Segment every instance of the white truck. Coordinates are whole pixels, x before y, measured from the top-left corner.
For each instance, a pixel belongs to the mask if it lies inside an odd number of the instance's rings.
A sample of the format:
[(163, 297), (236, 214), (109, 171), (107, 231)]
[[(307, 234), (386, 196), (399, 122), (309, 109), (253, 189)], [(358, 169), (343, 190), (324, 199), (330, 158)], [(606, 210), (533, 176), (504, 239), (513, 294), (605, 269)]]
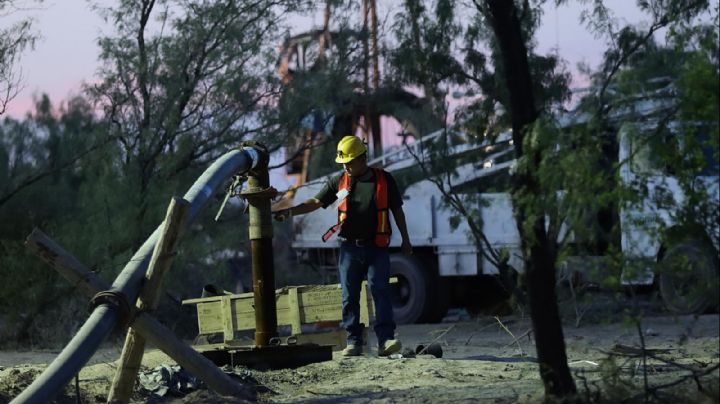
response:
[[(371, 166), (382, 167), (395, 176), (402, 194), (414, 255), (410, 258), (399, 253), (399, 233), (394, 224), (391, 242), (391, 272), (399, 279), (393, 286), (393, 303), (398, 323), (429, 322), (441, 320), (449, 306), (466, 306), (474, 304), (498, 287), (497, 279), (498, 269), (479, 252), (472, 240), (468, 224), (464, 221), (451, 225), (458, 215), (442, 202), (443, 197), (436, 184), (424, 176), (417, 163), (429, 145), (442, 135), (440, 131), (426, 136), (405, 148), (397, 149), (370, 161)], [(625, 206), (620, 209), (622, 248), (629, 262), (642, 262), (641, 269), (623, 274), (622, 283), (630, 285), (645, 285), (658, 284), (668, 308), (677, 312), (693, 312), (702, 311), (717, 301), (718, 268), (718, 222), (693, 229), (694, 233), (682, 238), (668, 238), (645, 225), (649, 221), (663, 222), (654, 228), (668, 229), (677, 234), (686, 234), (673, 227), (674, 215), (669, 210), (655, 209), (646, 201), (637, 206)], [(444, 179), (446, 185), (461, 193), (491, 188), (493, 184), (505, 182), (515, 161), (510, 133), (504, 133), (492, 144), (471, 145), (463, 140), (462, 133), (450, 137), (456, 140), (449, 155), (457, 159), (456, 175)], [(339, 243), (336, 237), (325, 243), (320, 239), (327, 229), (336, 223), (336, 206), (330, 206), (326, 210), (293, 218), (293, 247), (301, 261), (319, 267), (336, 268)], [(524, 268), (520, 253), (520, 240), (513, 214), (509, 193), (480, 193), (481, 203), (477, 203), (484, 234), (495, 249), (505, 249), (510, 253), (509, 264), (520, 271)], [(635, 175), (633, 168), (647, 167), (648, 154), (634, 151), (629, 129), (619, 132), (619, 161), (633, 160), (633, 164), (624, 164), (621, 173), (622, 181), (632, 181)], [(300, 187), (294, 196), (295, 203), (314, 197), (327, 180), (327, 176), (309, 182)], [(681, 199), (681, 192), (671, 176), (658, 173), (647, 186), (652, 187), (661, 183), (670, 188)], [(718, 201), (718, 178), (716, 167), (714, 172), (701, 180), (714, 200)], [(656, 266), (678, 266), (680, 261), (691, 264), (689, 272), (668, 271), (656, 277)], [(708, 293), (696, 293), (696, 285), (713, 285)], [(463, 164), (463, 156), (475, 156)]]

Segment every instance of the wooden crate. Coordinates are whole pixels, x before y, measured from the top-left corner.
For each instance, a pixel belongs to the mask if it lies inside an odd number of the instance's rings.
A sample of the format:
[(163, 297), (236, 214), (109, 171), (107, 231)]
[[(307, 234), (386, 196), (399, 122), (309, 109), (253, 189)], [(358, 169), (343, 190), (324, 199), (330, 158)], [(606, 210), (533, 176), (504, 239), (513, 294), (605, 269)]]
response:
[[(300, 343), (312, 343), (335, 345), (335, 349), (343, 349), (346, 343), (344, 330), (336, 329), (329, 332), (303, 332), (303, 325), (331, 322), (339, 322), (342, 318), (342, 298), (340, 285), (312, 285), (287, 287), (276, 290), (277, 326), (291, 326), (291, 339)], [(223, 345), (227, 347), (253, 345), (254, 341), (240, 340), (235, 338), (236, 331), (255, 330), (254, 293), (244, 293), (183, 300), (183, 305), (197, 305), (199, 335), (222, 333), (223, 337)], [(360, 322), (368, 326), (374, 315), (374, 307), (366, 280), (361, 286), (360, 307)], [(365, 337), (367, 341), (367, 327)]]

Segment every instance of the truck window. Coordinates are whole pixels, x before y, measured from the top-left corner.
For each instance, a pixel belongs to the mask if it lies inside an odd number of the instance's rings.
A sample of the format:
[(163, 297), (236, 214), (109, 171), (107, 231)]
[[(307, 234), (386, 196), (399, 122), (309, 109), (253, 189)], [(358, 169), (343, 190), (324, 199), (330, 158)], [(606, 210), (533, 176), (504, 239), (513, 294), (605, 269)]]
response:
[(632, 141), (631, 150), (632, 154), (631, 163), (631, 167), (632, 171), (639, 174), (652, 175), (659, 175), (663, 173), (663, 167), (664, 165), (656, 153), (652, 153), (652, 146), (643, 139), (634, 138)]
[(704, 133), (697, 137), (701, 144), (703, 157), (705, 163), (698, 175), (701, 176), (716, 176), (720, 175), (720, 168), (718, 144), (712, 142), (709, 134)]
[[(695, 176), (717, 176), (720, 170), (720, 165), (718, 161), (718, 155), (717, 144), (712, 144), (708, 132), (697, 132), (691, 129), (689, 133), (681, 134), (667, 132), (663, 134), (653, 134), (654, 138), (648, 138), (644, 136), (633, 137), (631, 141), (631, 150), (633, 154), (631, 161), (631, 169), (638, 174), (655, 175), (675, 175), (671, 163), (678, 155), (687, 158), (693, 154), (692, 148), (696, 153), (700, 147), (703, 159)], [(692, 139), (687, 138), (692, 135)]]

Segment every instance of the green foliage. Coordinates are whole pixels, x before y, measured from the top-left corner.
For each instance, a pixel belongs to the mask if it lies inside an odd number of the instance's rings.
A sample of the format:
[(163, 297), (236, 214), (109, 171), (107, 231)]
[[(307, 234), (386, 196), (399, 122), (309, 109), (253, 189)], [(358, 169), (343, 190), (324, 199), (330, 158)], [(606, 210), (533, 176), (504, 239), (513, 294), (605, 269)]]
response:
[[(117, 139), (112, 166), (98, 173), (97, 182), (106, 184), (103, 192), (86, 195), (95, 203), (104, 203), (119, 221), (109, 220), (104, 226), (121, 230), (108, 247), (115, 253), (135, 250), (162, 219), (171, 196), (183, 194), (207, 164), (248, 137), (264, 142), (270, 147), (280, 144), (278, 117), (274, 108), (279, 82), (274, 76), (273, 51), (279, 39), (281, 16), (300, 5), (298, 1), (264, 1), (248, 3), (189, 1), (177, 8), (167, 1), (154, 4), (127, 0), (101, 11), (105, 17), (115, 23), (117, 35), (100, 38), (103, 81), (88, 90), (101, 105)], [(223, 278), (224, 264), (219, 256), (239, 245), (245, 237), (230, 220), (212, 223), (213, 214), (204, 211), (183, 241), (185, 254), (176, 265), (183, 269), (177, 279), (197, 289), (198, 273), (203, 273), (210, 282), (214, 278)], [(162, 29), (159, 33), (149, 23), (154, 17)], [(234, 214), (229, 208), (224, 219)], [(182, 288), (182, 294), (191, 292)]]
[[(460, 84), (468, 88), (467, 93), (483, 95), (458, 111), (457, 121), (463, 128), (481, 138), (494, 136), (510, 127), (510, 95), (504, 79), (504, 68), (499, 46), (490, 26), (487, 5), (483, 2), (477, 2), (475, 12), (464, 33), (464, 62), (462, 73), (458, 74)], [(527, 51), (533, 85), (533, 94), (538, 110), (549, 113), (558, 109), (570, 96), (568, 85), (571, 77), (559, 55), (555, 54), (540, 55), (535, 52), (534, 34), (542, 18), (541, 2), (523, 2), (516, 5), (519, 11), (523, 37)], [(482, 51), (483, 47), (488, 49), (487, 54)]]
[(444, 103), (443, 97), (447, 89), (448, 81), (456, 80), (462, 69), (453, 52), (453, 46), (461, 32), (461, 27), (456, 17), (457, 3), (452, 0), (437, 0), (427, 7), (421, 1), (409, 0), (404, 2), (404, 10), (396, 15), (393, 29), (398, 45), (388, 53), (391, 70), (389, 74), (392, 81), (399, 85), (412, 85), (424, 87), (425, 95), (436, 103)]
[[(23, 85), (22, 80), (22, 75), (18, 67), (18, 63), (23, 52), (28, 48), (32, 49), (38, 37), (38, 33), (34, 31), (32, 18), (23, 18), (9, 25), (3, 24), (0, 28), (0, 116), (4, 113), (8, 104), (18, 93)], [(20, 10), (26, 6), (22, 1), (12, 0), (0, 0), (0, 18), (5, 18), (9, 15)], [(36, 0), (34, 1), (40, 2), (43, 0)]]
[[(6, 281), (0, 287), (0, 305), (4, 308), (2, 316), (8, 325), (0, 339), (13, 338), (23, 340), (30, 338), (29, 342), (42, 346), (58, 343), (58, 337), (72, 331), (78, 323), (66, 320), (69, 314), (82, 315), (72, 297), (66, 296), (71, 289), (48, 267), (26, 251), (22, 242), (34, 227), (40, 227), (51, 234), (64, 234), (62, 243), (82, 257), (97, 246), (98, 239), (85, 232), (87, 206), (82, 195), (87, 182), (93, 175), (91, 167), (82, 164), (76, 158), (79, 153), (92, 147), (102, 138), (103, 126), (94, 116), (90, 104), (80, 97), (70, 100), (66, 106), (55, 112), (47, 96), (43, 96), (36, 105), (36, 112), (23, 122), (7, 118), (0, 127), (0, 157), (0, 172), (3, 178), (0, 194), (4, 202), (0, 206), (0, 220), (4, 224), (0, 230), (0, 274)], [(61, 304), (68, 304), (68, 311), (49, 317), (43, 315)], [(62, 329), (55, 328), (63, 324)]]

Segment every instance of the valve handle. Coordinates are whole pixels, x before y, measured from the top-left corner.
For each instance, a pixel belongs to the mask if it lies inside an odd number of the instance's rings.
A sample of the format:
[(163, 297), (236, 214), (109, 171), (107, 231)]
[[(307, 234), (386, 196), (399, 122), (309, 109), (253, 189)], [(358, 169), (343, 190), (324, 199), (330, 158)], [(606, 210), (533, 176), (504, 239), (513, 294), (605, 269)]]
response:
[(233, 196), (239, 196), (243, 183), (246, 181), (247, 177), (240, 175), (235, 175), (232, 182), (229, 187), (222, 202), (218, 212), (217, 213), (214, 220), (217, 222), (219, 219), (229, 199)]

